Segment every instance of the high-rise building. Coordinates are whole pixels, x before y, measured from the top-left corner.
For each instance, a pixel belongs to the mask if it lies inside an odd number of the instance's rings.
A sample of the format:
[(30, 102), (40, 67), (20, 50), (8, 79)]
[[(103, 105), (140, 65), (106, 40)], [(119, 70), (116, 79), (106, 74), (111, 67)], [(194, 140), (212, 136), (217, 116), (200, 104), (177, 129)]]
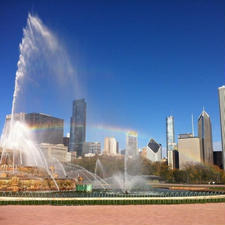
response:
[(200, 139), (201, 143), (201, 147), (202, 161), (205, 163), (209, 164), (213, 164), (213, 152), (212, 135), (212, 131), (210, 118), (209, 116), (204, 109), (203, 110), (198, 120), (198, 136)]
[(179, 163), (179, 168), (181, 169), (185, 168), (185, 165), (190, 164), (202, 163), (201, 148), (201, 142), (199, 137), (193, 137), (193, 135), (191, 134), (181, 134), (183, 135), (179, 135), (178, 142)]
[(172, 116), (168, 116), (166, 119), (166, 137), (167, 151), (168, 165), (172, 165), (173, 164), (172, 161), (173, 157), (172, 156), (172, 152), (171, 155), (169, 151), (173, 151), (176, 145), (175, 141), (174, 126), (174, 117)]
[(73, 101), (72, 118), (71, 116), (70, 132), (69, 151), (76, 151), (78, 157), (82, 155), (83, 143), (85, 142), (86, 136), (86, 109), (87, 105), (85, 101), (85, 99), (80, 99)]
[(225, 86), (221, 86), (223, 87), (218, 88), (219, 96), (219, 100), (220, 114), (220, 118), (221, 134), (222, 150), (222, 161), (224, 171), (225, 169)]
[[(38, 144), (42, 143), (57, 144), (62, 144), (63, 142), (64, 124), (64, 120), (48, 115), (41, 113), (16, 113), (14, 116), (14, 120), (23, 122), (29, 126), (35, 138), (36, 143)], [(6, 116), (6, 122), (5, 127), (10, 122), (11, 118), (11, 114)]]
[(166, 138), (167, 148), (167, 152), (174, 149), (175, 138), (174, 129), (174, 117), (172, 116), (168, 116), (166, 119)]
[(104, 140), (104, 149), (103, 154), (110, 155), (116, 155), (117, 153), (117, 147), (118, 145), (116, 139), (113, 137), (106, 137)]
[(130, 157), (134, 158), (138, 156), (138, 136), (137, 132), (133, 131), (129, 131), (128, 133), (127, 131), (126, 144), (126, 153), (128, 157)]
[(148, 144), (146, 148), (145, 149), (146, 153), (145, 157), (153, 162), (160, 161), (161, 161), (162, 157), (162, 148), (161, 144), (159, 144), (153, 139), (151, 139)]

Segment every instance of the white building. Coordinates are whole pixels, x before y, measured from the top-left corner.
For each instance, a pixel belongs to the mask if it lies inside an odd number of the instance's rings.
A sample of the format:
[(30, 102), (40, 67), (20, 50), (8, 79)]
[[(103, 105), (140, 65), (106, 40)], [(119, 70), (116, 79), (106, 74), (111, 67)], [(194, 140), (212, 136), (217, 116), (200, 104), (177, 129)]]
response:
[(161, 144), (159, 144), (153, 139), (151, 139), (148, 144), (148, 146), (143, 150), (145, 151), (143, 156), (152, 161), (152, 162), (161, 161), (162, 159), (162, 148)]
[(104, 149), (103, 154), (112, 155), (116, 155), (118, 151), (118, 145), (116, 139), (113, 137), (106, 137), (104, 140)]

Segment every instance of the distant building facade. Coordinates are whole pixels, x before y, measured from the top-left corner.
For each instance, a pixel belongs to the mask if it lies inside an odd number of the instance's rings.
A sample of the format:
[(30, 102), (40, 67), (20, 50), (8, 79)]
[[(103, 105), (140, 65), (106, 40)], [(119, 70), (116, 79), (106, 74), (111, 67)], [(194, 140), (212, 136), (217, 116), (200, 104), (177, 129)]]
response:
[[(43, 143), (58, 144), (62, 144), (63, 142), (64, 126), (64, 120), (46, 114), (40, 113), (16, 113), (14, 116), (14, 120), (20, 121), (25, 123), (26, 124), (31, 128), (32, 132), (35, 137), (35, 142), (38, 144), (45, 142)], [(11, 115), (7, 115), (6, 118), (6, 124), (10, 122), (11, 119)]]
[(41, 149), (45, 155), (46, 158), (49, 159), (53, 160), (55, 159), (60, 161), (61, 162), (71, 162), (71, 156), (72, 158), (71, 152), (68, 152), (68, 147), (63, 145), (64, 144), (57, 144), (57, 145), (46, 143), (41, 143), (40, 146)]
[(118, 151), (117, 146), (118, 148), (118, 145), (116, 139), (113, 137), (106, 137), (104, 140), (104, 147), (103, 154), (110, 155), (116, 155)]
[(101, 152), (101, 143), (99, 142), (84, 142), (83, 147), (83, 155), (88, 154), (94, 154), (92, 155), (100, 154)]
[(222, 161), (224, 171), (225, 169), (225, 86), (221, 86), (223, 87), (218, 88), (219, 96), (219, 102), (220, 114), (220, 118), (221, 134), (222, 150)]
[(73, 105), (71, 121), (70, 126), (70, 132), (69, 151), (71, 152), (76, 151), (77, 153), (77, 157), (81, 156), (82, 155), (83, 145), (86, 139), (86, 111), (87, 105), (85, 101), (85, 99), (81, 99), (73, 101)]
[(179, 163), (179, 168), (181, 169), (185, 168), (185, 165), (190, 164), (202, 163), (201, 144), (200, 138), (198, 137), (193, 137), (193, 135), (191, 134), (181, 134), (183, 135), (179, 135), (178, 142)]
[(153, 162), (160, 161), (162, 160), (162, 148), (161, 144), (159, 144), (153, 139), (151, 139), (148, 144), (146, 148), (142, 150), (146, 151), (145, 152), (145, 157)]
[(129, 131), (128, 133), (127, 131), (126, 142), (126, 153), (128, 157), (132, 157), (133, 158), (137, 157), (139, 153), (138, 152), (138, 136), (137, 132), (133, 131)]
[(213, 152), (212, 135), (212, 131), (210, 118), (208, 114), (207, 114), (204, 109), (203, 111), (199, 117), (198, 122), (198, 137), (200, 138), (201, 144), (201, 150), (202, 158), (203, 162), (209, 164), (213, 164)]

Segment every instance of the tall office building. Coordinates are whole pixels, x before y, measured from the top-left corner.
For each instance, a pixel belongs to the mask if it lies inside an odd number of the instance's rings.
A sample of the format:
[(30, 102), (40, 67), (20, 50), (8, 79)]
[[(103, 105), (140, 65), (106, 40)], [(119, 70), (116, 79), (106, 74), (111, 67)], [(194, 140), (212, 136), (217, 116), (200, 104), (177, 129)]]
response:
[(114, 137), (106, 137), (104, 140), (104, 149), (103, 153), (107, 155), (116, 155), (118, 150), (117, 151), (118, 144), (116, 143), (118, 143)]
[(78, 157), (82, 155), (83, 143), (85, 142), (86, 136), (86, 109), (87, 105), (85, 101), (85, 99), (81, 99), (73, 101), (73, 105), (71, 121), (70, 128), (70, 134), (69, 151), (76, 151)]
[(166, 119), (166, 137), (167, 149), (167, 153), (168, 155), (168, 151), (172, 150), (174, 149), (175, 141), (174, 126), (174, 117), (172, 116), (168, 116)]
[[(48, 115), (41, 113), (26, 113), (20, 112), (22, 113), (16, 113), (14, 116), (14, 120), (23, 122), (28, 125), (31, 129), (33, 135), (34, 135), (36, 143), (38, 144), (42, 143), (57, 144), (62, 144), (63, 142), (64, 124), (64, 120)], [(11, 114), (6, 116), (6, 121), (5, 127), (10, 122), (11, 118)]]
[(133, 158), (138, 156), (138, 136), (137, 132), (133, 131), (129, 131), (128, 133), (127, 131), (126, 144), (126, 152), (128, 157), (132, 157)]
[(179, 162), (179, 167), (180, 169), (184, 169), (186, 165), (191, 164), (197, 164), (202, 162), (201, 151), (201, 142), (199, 137), (193, 137), (193, 135), (191, 134), (180, 134), (178, 140), (178, 144)]
[(212, 132), (211, 123), (209, 115), (205, 112), (204, 108), (198, 120), (198, 137), (200, 138), (201, 144), (201, 150), (202, 160), (204, 163), (213, 164), (213, 151), (212, 136)]
[(225, 86), (221, 86), (223, 87), (218, 88), (219, 96), (219, 101), (220, 113), (220, 117), (221, 133), (222, 150), (222, 158), (223, 168), (225, 171)]
[(173, 161), (172, 152), (174, 149), (176, 145), (175, 141), (174, 126), (174, 117), (172, 116), (168, 116), (166, 119), (166, 136), (167, 152), (168, 164), (171, 168), (172, 163), (173, 165), (172, 159)]

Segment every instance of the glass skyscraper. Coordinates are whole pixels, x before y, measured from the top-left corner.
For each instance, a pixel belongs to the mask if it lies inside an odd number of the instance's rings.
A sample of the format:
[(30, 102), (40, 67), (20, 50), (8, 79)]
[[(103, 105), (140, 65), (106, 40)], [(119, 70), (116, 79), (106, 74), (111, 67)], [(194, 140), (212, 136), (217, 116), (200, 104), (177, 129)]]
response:
[(222, 160), (224, 171), (225, 169), (225, 86), (221, 86), (223, 87), (218, 88), (219, 96), (220, 115), (221, 134), (222, 148)]
[(175, 144), (174, 126), (174, 117), (172, 116), (168, 116), (166, 119), (166, 136), (167, 152), (167, 157), (168, 155), (168, 151), (170, 151), (174, 150)]
[(213, 154), (212, 135), (212, 131), (210, 118), (208, 114), (207, 114), (204, 109), (203, 111), (199, 117), (198, 122), (198, 135), (200, 139), (201, 143), (201, 157), (204, 163), (214, 164), (213, 163)]
[(83, 143), (85, 142), (86, 136), (86, 109), (87, 105), (85, 101), (85, 99), (79, 99), (74, 101), (73, 100), (73, 105), (71, 121), (70, 128), (70, 134), (69, 151), (74, 152), (72, 151), (76, 151), (78, 157), (82, 155)]

